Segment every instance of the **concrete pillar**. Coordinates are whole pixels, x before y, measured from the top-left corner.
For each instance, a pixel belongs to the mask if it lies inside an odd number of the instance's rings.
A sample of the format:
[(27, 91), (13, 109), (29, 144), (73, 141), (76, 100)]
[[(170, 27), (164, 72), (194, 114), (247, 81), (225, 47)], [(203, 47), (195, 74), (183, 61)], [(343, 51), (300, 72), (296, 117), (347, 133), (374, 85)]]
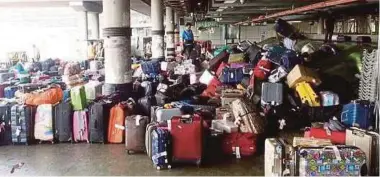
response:
[(89, 12), (87, 13), (88, 21), (88, 28), (90, 32), (89, 35), (89, 39), (96, 40), (98, 40), (100, 38), (100, 34), (99, 29), (100, 31), (99, 20), (99, 13), (95, 12)]
[(174, 40), (175, 46), (179, 44), (180, 40), (180, 33), (179, 35), (180, 28), (179, 30), (180, 25), (180, 21), (179, 16), (177, 12), (175, 12), (174, 15), (174, 26), (175, 24), (174, 28), (175, 26), (174, 33)]
[(80, 60), (84, 60), (88, 58), (87, 52), (88, 38), (88, 25), (87, 12), (85, 11), (79, 11), (78, 14), (77, 19), (78, 17), (78, 25), (77, 23), (79, 33), (78, 40), (79, 40), (79, 44), (78, 49), (79, 47), (78, 54), (79, 58), (80, 56)]
[(103, 32), (104, 42), (105, 68), (105, 81), (104, 94), (108, 95), (114, 92), (119, 92), (123, 99), (127, 99), (130, 95), (131, 88), (132, 84), (132, 79), (131, 60), (130, 56), (131, 50), (131, 40), (130, 17), (130, 0), (103, 0), (104, 26)]
[(320, 17), (317, 24), (317, 34), (324, 34), (324, 21), (323, 17)]
[(175, 55), (174, 35), (174, 18), (173, 9), (170, 7), (166, 7), (166, 30), (165, 28), (166, 34), (166, 60), (170, 60), (174, 59)]
[(163, 14), (162, 10), (163, 10), (162, 0), (151, 0), (151, 11), (152, 31), (152, 59), (164, 60), (164, 32), (165, 34), (163, 23)]

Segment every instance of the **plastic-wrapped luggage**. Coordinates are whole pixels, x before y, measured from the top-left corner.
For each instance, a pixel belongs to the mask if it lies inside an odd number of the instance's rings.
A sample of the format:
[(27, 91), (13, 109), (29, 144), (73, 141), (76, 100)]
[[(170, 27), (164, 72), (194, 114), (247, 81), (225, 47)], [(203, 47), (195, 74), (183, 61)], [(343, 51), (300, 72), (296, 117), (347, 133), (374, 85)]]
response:
[(131, 152), (144, 152), (145, 150), (145, 137), (146, 127), (149, 121), (149, 117), (145, 116), (137, 115), (133, 115), (131, 116), (127, 116), (125, 119), (125, 144), (128, 154)]
[(36, 115), (35, 116), (34, 135), (35, 139), (42, 141), (51, 141), (53, 144), (54, 142), (53, 121), (53, 106), (50, 104), (42, 104), (37, 107)]

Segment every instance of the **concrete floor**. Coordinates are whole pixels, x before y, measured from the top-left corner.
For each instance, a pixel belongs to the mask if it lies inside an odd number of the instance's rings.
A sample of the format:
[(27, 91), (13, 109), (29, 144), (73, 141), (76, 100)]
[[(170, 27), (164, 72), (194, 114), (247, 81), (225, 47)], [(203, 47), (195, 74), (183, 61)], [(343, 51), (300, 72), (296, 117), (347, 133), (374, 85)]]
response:
[[(97, 144), (57, 144), (53, 145), (47, 144), (42, 145), (22, 146), (0, 146), (0, 175), (15, 175), (19, 176), (26, 175), (52, 175), (56, 176), (61, 175), (85, 175), (89, 176), (104, 175), (131, 175), (178, 176), (187, 175), (196, 176), (205, 175), (209, 176), (222, 175), (257, 176), (264, 175), (264, 155), (257, 155), (248, 159), (241, 159), (239, 160), (232, 158), (219, 164), (211, 165), (206, 165), (199, 168), (195, 166), (191, 165), (179, 167), (175, 166), (170, 170), (164, 170), (158, 171), (153, 167), (150, 159), (144, 154), (127, 155), (124, 149), (124, 145), (119, 144), (115, 145), (105, 144), (107, 145)], [(13, 174), (10, 173), (12, 166), (23, 161), (25, 164), (21, 169), (17, 169)]]

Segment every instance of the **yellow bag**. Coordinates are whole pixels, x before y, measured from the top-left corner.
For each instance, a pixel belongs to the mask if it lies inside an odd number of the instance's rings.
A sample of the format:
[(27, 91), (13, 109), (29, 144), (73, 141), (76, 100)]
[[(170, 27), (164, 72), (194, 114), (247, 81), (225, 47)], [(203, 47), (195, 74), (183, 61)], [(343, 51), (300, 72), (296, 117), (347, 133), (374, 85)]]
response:
[(321, 106), (320, 101), (318, 96), (314, 91), (310, 85), (309, 83), (305, 82), (301, 82), (297, 84), (296, 85), (296, 90), (298, 94), (300, 97), (302, 103), (305, 104), (306, 104), (312, 107), (317, 107)]

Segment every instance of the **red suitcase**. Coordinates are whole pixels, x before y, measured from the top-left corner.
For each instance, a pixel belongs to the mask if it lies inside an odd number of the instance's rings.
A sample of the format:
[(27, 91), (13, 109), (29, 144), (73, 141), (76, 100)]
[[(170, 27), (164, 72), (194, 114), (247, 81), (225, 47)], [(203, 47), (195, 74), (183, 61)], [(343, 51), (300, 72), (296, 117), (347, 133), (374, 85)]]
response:
[(322, 128), (310, 128), (309, 130), (305, 130), (304, 137), (310, 137), (322, 139), (330, 139), (333, 144), (340, 144), (344, 145), (345, 143), (346, 136), (346, 132), (342, 131), (344, 132), (334, 131), (330, 131), (330, 134), (328, 134), (326, 130)]
[(170, 127), (170, 131), (172, 136), (172, 147), (173, 151), (172, 154), (173, 162), (194, 162), (198, 166), (200, 166), (202, 157), (202, 132), (203, 130), (202, 119), (199, 115), (187, 116), (176, 116), (171, 119), (169, 127)]

